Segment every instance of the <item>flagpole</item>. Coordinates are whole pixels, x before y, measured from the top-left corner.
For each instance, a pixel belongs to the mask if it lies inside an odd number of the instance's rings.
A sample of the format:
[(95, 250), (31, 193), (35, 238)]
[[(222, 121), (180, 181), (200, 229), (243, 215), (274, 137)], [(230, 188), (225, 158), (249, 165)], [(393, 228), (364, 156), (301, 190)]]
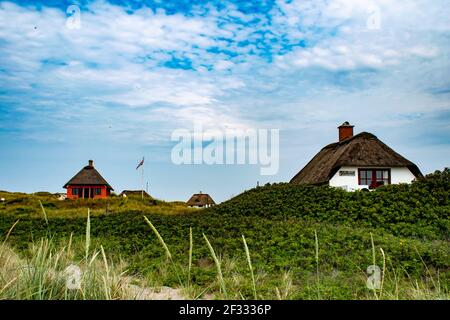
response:
[(143, 187), (144, 189), (144, 165), (143, 163), (142, 168), (141, 184), (141, 196), (142, 200), (144, 198), (143, 193), (144, 191)]
[(143, 167), (141, 169), (141, 196), (142, 200), (144, 197), (144, 193), (143, 195), (144, 191), (144, 157), (143, 157), (141, 162), (140, 162), (136, 168), (136, 171), (139, 167)]

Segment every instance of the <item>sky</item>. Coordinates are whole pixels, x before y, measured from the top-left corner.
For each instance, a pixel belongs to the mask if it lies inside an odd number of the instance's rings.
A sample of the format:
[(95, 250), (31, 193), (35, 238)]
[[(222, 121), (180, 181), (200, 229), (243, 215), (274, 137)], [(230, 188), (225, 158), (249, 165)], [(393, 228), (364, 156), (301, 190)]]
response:
[[(0, 190), (31, 192), (41, 191), (64, 192), (62, 186), (92, 158), (95, 166), (118, 193), (125, 189), (141, 189), (141, 173), (135, 166), (145, 156), (144, 179), (152, 196), (165, 200), (186, 200), (194, 193), (202, 191), (220, 202), (260, 184), (289, 181), (322, 147), (337, 140), (337, 126), (347, 120), (355, 126), (355, 133), (369, 131), (427, 173), (450, 166), (450, 9), (447, 0), (377, 0), (207, 1), (0, 1)], [(178, 165), (171, 160), (171, 151), (176, 143), (170, 139), (173, 131), (179, 129), (193, 130), (195, 122), (206, 128), (223, 131), (227, 128), (279, 130), (279, 171), (273, 175), (261, 175), (260, 166), (254, 164)]]

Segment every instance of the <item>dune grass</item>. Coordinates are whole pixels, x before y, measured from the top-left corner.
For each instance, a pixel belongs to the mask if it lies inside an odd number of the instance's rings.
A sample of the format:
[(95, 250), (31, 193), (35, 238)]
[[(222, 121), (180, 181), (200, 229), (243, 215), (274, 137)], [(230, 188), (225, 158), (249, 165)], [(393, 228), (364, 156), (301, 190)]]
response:
[(64, 218), (70, 218), (85, 217), (87, 208), (90, 208), (91, 216), (96, 216), (112, 214), (120, 214), (130, 212), (141, 212), (145, 214), (176, 215), (180, 215), (194, 213), (200, 210), (187, 207), (185, 203), (177, 201), (173, 202), (168, 202), (150, 198), (141, 199), (141, 197), (132, 195), (125, 198), (124, 197), (114, 196), (107, 199), (79, 199), (67, 201), (59, 201), (56, 195), (48, 193), (37, 193), (33, 194), (13, 193), (0, 191), (0, 197), (5, 198), (5, 202), (0, 203), (0, 214), (14, 214), (17, 216), (24, 216), (37, 218), (42, 217), (48, 224), (48, 219), (53, 217)]
[(247, 260), (248, 263), (251, 276), (252, 284), (253, 289), (254, 299), (257, 300), (257, 294), (256, 285), (253, 268), (251, 261), (251, 259), (249, 249), (244, 235), (242, 235), (243, 242)]
[[(368, 193), (346, 193), (329, 188), (302, 188), (285, 184), (256, 188), (214, 208), (203, 210), (188, 209), (184, 203), (169, 203), (151, 199), (113, 197), (109, 199), (58, 201), (53, 194), (42, 193), (30, 195), (0, 192), (5, 199), (0, 206), (0, 299), (166, 299), (175, 298), (210, 299), (449, 299), (449, 274), (448, 217), (449, 181), (447, 172), (444, 178), (434, 178), (409, 186), (393, 186)], [(379, 287), (367, 288), (370, 264), (379, 270)]]
[[(65, 241), (56, 243), (52, 239), (44, 238), (32, 243), (25, 252), (17, 252), (8, 243), (8, 235), (13, 231), (14, 225), (0, 247), (0, 299), (37, 299), (41, 300), (58, 299), (128, 299), (162, 298), (157, 295), (140, 295), (136, 292), (158, 292), (156, 283), (163, 281), (165, 277), (179, 276), (179, 285), (173, 289), (181, 294), (173, 298), (200, 299), (316, 299), (320, 287), (321, 298), (333, 299), (333, 290), (347, 281), (355, 293), (355, 299), (449, 299), (449, 294), (441, 283), (439, 273), (433, 273), (430, 269), (426, 277), (413, 277), (406, 272), (393, 266), (387, 267), (388, 258), (380, 247), (383, 258), (383, 287), (375, 292), (364, 287), (367, 275), (362, 272), (349, 279), (343, 280), (350, 275), (335, 275), (320, 271), (319, 264), (315, 274), (300, 275), (294, 274), (288, 270), (277, 277), (269, 276), (262, 268), (254, 269), (251, 263), (250, 252), (245, 237), (242, 237), (245, 256), (236, 258), (224, 256), (218, 257), (209, 239), (204, 234), (204, 239), (214, 263), (213, 265), (198, 266), (192, 257), (192, 248), (188, 253), (188, 265), (184, 265), (172, 256), (169, 247), (156, 228), (146, 217), (145, 220), (164, 249), (166, 257), (171, 263), (161, 263), (157, 272), (144, 275), (128, 274), (126, 262), (118, 257), (109, 257), (101, 244), (98, 248), (92, 246), (90, 231), (90, 215), (86, 219), (86, 233), (84, 239), (73, 240), (72, 236)], [(201, 268), (205, 273), (215, 269), (217, 278), (206, 286), (198, 285), (191, 277), (191, 272)], [(315, 258), (318, 262), (318, 238), (316, 233)], [(189, 244), (193, 247), (192, 232), (190, 228)], [(250, 269), (250, 274), (244, 271), (246, 266)], [(374, 253), (377, 248), (373, 245)], [(321, 282), (317, 282), (319, 275)]]

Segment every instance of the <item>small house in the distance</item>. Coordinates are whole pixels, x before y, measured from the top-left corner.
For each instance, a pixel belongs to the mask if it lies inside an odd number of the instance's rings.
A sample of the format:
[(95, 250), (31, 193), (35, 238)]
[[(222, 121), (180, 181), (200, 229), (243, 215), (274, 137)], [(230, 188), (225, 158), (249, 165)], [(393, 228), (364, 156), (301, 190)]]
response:
[(124, 197), (134, 196), (137, 197), (151, 198), (151, 196), (144, 190), (123, 190), (120, 194), (119, 196)]
[(416, 165), (399, 154), (378, 139), (375, 135), (365, 132), (353, 135), (353, 126), (345, 122), (338, 127), (339, 133), (339, 141), (326, 146), (318, 153), (311, 160), (304, 168), (291, 179), (290, 183), (295, 184), (314, 184), (316, 185), (327, 184), (334, 187), (339, 187), (348, 191), (373, 189), (383, 185), (403, 183), (411, 183), (414, 179), (423, 176)]
[(210, 207), (215, 205), (214, 201), (209, 194), (205, 194), (200, 191), (200, 193), (196, 194), (195, 194), (187, 201), (187, 205), (190, 207), (201, 208), (205, 208)]
[(89, 160), (88, 165), (83, 168), (71, 179), (62, 187), (67, 189), (67, 199), (88, 198), (107, 198), (110, 194), (113, 189), (109, 184), (94, 167), (93, 160)]

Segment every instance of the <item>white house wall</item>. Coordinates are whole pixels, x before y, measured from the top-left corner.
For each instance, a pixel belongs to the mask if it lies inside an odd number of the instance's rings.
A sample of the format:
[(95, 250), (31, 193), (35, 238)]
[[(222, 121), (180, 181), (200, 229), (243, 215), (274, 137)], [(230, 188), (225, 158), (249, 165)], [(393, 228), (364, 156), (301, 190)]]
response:
[[(353, 191), (361, 188), (358, 186), (358, 168), (356, 167), (341, 167), (329, 181), (329, 185), (335, 187), (339, 187), (343, 188), (348, 191)], [(338, 171), (343, 171), (354, 172), (354, 176), (341, 176)]]
[(391, 184), (407, 183), (411, 183), (415, 178), (415, 177), (409, 169), (405, 167), (397, 167), (395, 168), (391, 168)]
[[(367, 188), (367, 186), (360, 186), (358, 183), (358, 167), (341, 167), (330, 180), (329, 183), (330, 186), (343, 188), (348, 191), (353, 191), (358, 190), (363, 188)], [(397, 167), (393, 168), (390, 168), (391, 172), (391, 184), (407, 183), (411, 183), (415, 178), (415, 177), (408, 168), (404, 167)], [(346, 175), (340, 175), (340, 171), (344, 171)], [(354, 172), (354, 175), (348, 175), (352, 172)]]

